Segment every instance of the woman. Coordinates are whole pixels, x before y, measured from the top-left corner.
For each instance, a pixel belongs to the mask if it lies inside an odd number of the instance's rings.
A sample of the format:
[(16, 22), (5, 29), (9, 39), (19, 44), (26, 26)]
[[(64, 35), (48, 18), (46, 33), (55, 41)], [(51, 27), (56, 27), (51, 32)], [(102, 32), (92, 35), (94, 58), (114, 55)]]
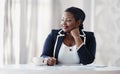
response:
[(93, 62), (95, 58), (96, 47), (96, 43), (95, 38), (93, 32), (89, 32), (83, 31), (83, 22), (85, 18), (85, 13), (80, 9), (76, 7), (71, 7), (67, 9), (66, 9), (62, 17), (61, 24), (61, 26), (62, 28), (58, 30), (52, 30), (50, 34), (48, 36), (45, 42), (43, 50), (41, 57), (46, 58), (43, 60), (47, 62), (47, 65), (52, 66), (56, 64), (82, 64), (84, 65), (89, 64)]

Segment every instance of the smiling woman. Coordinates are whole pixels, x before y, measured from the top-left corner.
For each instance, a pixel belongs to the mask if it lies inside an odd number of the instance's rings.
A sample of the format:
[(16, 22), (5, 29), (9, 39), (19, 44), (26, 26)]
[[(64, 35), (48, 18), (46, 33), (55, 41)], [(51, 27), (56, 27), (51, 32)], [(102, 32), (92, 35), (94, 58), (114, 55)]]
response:
[(47, 65), (52, 66), (56, 64), (70, 64), (68, 65), (75, 64), (82, 64), (84, 65), (93, 63), (94, 59), (95, 59), (96, 47), (96, 40), (94, 36), (94, 33), (92, 32), (83, 31), (83, 23), (85, 18), (85, 14), (83, 10), (79, 8), (75, 7), (70, 7), (65, 10), (60, 24), (61, 24), (61, 29), (53, 30), (51, 32), (48, 36), (45, 42), (42, 55), (40, 56), (43, 57), (46, 62), (47, 60)]

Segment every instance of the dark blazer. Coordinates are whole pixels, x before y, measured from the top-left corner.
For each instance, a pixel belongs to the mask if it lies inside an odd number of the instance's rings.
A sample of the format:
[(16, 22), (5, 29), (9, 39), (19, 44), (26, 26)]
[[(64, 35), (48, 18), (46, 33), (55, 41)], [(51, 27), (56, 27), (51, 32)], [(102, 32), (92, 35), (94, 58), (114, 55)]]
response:
[[(84, 45), (81, 46), (78, 51), (77, 50), (80, 60), (80, 64), (85, 64), (83, 65), (89, 64), (93, 62), (95, 58), (96, 46), (96, 41), (94, 35), (94, 33), (92, 32), (87, 32), (80, 30), (80, 36), (84, 42)], [(50, 57), (56, 57), (54, 58), (58, 59), (58, 57), (59, 52), (61, 45), (63, 41), (63, 39), (66, 34), (60, 29), (61, 30), (52, 30), (50, 34), (48, 36), (46, 40), (44, 45), (43, 50), (41, 57), (45, 57), (44, 58), (49, 56)], [(58, 63), (60, 62), (57, 60), (57, 64)]]

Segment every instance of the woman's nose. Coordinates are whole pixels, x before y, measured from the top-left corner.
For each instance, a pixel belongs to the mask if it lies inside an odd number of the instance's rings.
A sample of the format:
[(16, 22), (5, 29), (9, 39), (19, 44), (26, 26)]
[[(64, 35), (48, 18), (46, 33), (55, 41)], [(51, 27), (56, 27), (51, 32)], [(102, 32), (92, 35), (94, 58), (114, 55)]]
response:
[(67, 24), (66, 21), (62, 21), (62, 25), (66, 25)]

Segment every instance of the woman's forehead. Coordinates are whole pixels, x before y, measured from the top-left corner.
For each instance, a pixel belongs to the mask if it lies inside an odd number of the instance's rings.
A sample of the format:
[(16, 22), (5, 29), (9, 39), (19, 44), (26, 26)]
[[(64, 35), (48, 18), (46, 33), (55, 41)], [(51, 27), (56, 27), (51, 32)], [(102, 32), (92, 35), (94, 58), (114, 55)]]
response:
[(72, 14), (69, 12), (64, 12), (63, 16), (61, 17), (64, 18), (74, 18), (73, 14)]

